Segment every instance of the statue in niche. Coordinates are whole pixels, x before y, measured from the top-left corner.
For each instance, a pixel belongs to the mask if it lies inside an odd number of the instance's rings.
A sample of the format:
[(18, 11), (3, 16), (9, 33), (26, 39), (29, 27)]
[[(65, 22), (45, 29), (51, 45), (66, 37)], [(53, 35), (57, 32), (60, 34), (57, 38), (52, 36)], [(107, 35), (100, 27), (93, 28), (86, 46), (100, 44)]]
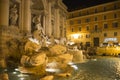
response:
[(16, 12), (18, 12), (16, 4), (14, 5), (13, 6), (10, 10), (10, 18), (9, 16), (10, 21), (10, 25), (16, 26), (17, 24), (18, 17), (18, 13)]
[(44, 30), (41, 24), (41, 15), (37, 15), (33, 17), (32, 21), (35, 25), (35, 30), (33, 32), (34, 37), (39, 40), (42, 45), (42, 47), (45, 47), (46, 45), (47, 40), (48, 42), (48, 38), (44, 32)]
[(45, 35), (43, 27), (41, 25), (41, 15), (35, 15), (37, 16), (33, 17), (33, 21), (32, 19), (33, 23), (35, 23), (35, 30), (38, 30), (39, 31), (41, 36), (44, 36)]

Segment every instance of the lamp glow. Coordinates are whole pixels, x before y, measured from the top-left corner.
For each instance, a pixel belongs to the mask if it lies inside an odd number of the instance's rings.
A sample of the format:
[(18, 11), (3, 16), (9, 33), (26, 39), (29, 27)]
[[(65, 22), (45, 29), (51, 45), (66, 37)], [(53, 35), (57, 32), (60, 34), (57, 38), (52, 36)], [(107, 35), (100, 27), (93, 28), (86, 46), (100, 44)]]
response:
[(74, 39), (78, 39), (79, 35), (80, 34), (73, 34)]

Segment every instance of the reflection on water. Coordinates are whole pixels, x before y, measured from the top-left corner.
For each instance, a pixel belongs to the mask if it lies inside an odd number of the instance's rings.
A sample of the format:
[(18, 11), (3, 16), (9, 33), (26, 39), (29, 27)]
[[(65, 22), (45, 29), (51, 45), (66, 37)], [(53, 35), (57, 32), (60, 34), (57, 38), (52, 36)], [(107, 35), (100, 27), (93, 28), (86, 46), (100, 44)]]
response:
[[(78, 69), (73, 71), (72, 74), (72, 76), (67, 78), (59, 77), (55, 77), (54, 80), (120, 80), (120, 58), (110, 57), (98, 57), (95, 59), (87, 61), (89, 62), (76, 64), (78, 67)], [(12, 72), (12, 70), (8, 70), (9, 72), (8, 71), (9, 76), (9, 80), (40, 80), (39, 78), (33, 75), (22, 74), (17, 71), (13, 70)]]

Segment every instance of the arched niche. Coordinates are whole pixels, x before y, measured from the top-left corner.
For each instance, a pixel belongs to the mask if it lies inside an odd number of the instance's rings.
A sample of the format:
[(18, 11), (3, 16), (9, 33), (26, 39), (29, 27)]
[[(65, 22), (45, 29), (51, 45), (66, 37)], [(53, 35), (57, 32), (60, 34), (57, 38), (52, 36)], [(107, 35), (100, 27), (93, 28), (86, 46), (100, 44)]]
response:
[(20, 26), (19, 23), (20, 19), (19, 21), (20, 17), (20, 5), (21, 1), (19, 0), (10, 0), (9, 9), (9, 26), (19, 27)]
[(43, 22), (44, 24), (43, 16), (44, 18), (44, 14), (46, 10), (47, 4), (46, 0), (32, 0), (31, 11), (31, 29), (32, 33), (33, 31), (35, 28), (34, 29), (35, 25), (33, 22), (33, 18), (36, 16), (41, 15), (41, 19), (40, 19), (42, 27), (44, 26)]

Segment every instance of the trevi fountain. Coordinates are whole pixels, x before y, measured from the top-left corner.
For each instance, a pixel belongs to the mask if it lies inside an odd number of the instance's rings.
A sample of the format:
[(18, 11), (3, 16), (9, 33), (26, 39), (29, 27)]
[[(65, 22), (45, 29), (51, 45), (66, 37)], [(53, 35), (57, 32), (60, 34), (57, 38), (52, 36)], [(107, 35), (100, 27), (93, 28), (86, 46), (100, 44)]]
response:
[[(58, 77), (67, 77), (72, 76), (72, 71), (74, 70), (78, 70), (78, 66), (74, 64), (86, 62), (85, 61), (87, 60), (85, 55), (83, 55), (82, 50), (78, 50), (77, 48), (71, 49), (69, 49), (69, 45), (67, 44), (67, 40), (64, 38), (63, 38), (59, 40), (54, 38), (54, 36), (50, 36), (50, 38), (47, 37), (45, 33), (44, 35), (43, 29), (39, 26), (38, 27), (32, 34), (24, 35), (26, 34), (21, 34), (19, 30), (13, 26), (8, 30), (4, 28), (1, 30), (5, 30), (5, 32), (11, 32), (14, 30), (13, 34), (17, 34), (17, 36), (13, 38), (11, 38), (7, 41), (6, 42), (6, 46), (9, 52), (9, 54), (3, 58), (1, 58), (1, 64), (0, 64), (3, 68), (4, 69), (3, 72), (7, 78), (7, 73), (10, 80), (34, 80), (31, 78), (35, 78), (35, 80), (39, 80), (37, 79), (44, 80), (53, 80), (53, 78)], [(29, 76), (27, 75), (31, 76), (35, 76), (37, 77), (26, 78)], [(23, 35), (23, 37), (20, 37), (18, 38), (19, 35)], [(13, 77), (9, 77), (9, 75), (13, 76)], [(16, 78), (15, 76), (16, 75), (17, 75)], [(15, 79), (13, 79), (14, 77), (15, 77)], [(11, 72), (13, 73), (8, 73)], [(21, 77), (23, 78), (20, 78)]]
[(82, 54), (85, 52), (82, 50), (78, 50), (76, 46), (72, 46), (65, 36), (65, 25), (67, 10), (66, 6), (62, 3), (62, 0), (0, 0), (0, 13), (1, 11), (0, 18), (0, 80), (120, 80), (120, 60), (119, 58), (103, 57), (96, 57), (92, 58), (88, 55), (86, 54)]

